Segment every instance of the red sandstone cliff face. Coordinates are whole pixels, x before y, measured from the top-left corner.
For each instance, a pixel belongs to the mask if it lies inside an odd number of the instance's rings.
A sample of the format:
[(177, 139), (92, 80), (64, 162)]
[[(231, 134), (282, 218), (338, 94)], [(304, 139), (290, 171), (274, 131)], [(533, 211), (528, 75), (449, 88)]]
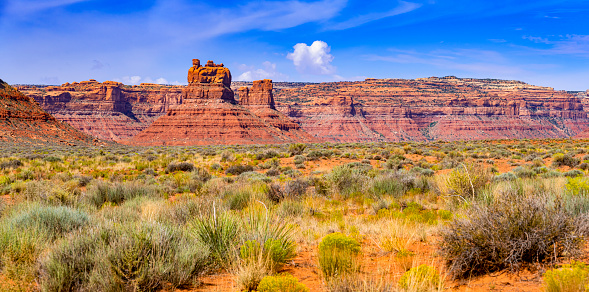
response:
[[(198, 145), (221, 144), (262, 144), (304, 142), (318, 141), (302, 131), (298, 125), (274, 109), (273, 104), (257, 102), (255, 109), (237, 105), (233, 92), (230, 88), (231, 76), (229, 70), (220, 65), (216, 65), (210, 60), (205, 67), (200, 67), (200, 61), (195, 59), (188, 73), (189, 85), (182, 90), (182, 104), (169, 109), (166, 114), (158, 119), (146, 129), (123, 143), (135, 145)], [(261, 92), (257, 87), (252, 89), (253, 97), (258, 96), (268, 95), (268, 90)], [(271, 80), (270, 82), (269, 96), (271, 97)]]
[(589, 127), (589, 120), (580, 99), (565, 92), (555, 91), (550, 88), (529, 85), (518, 81), (463, 79), (452, 77), (437, 78), (433, 77), (412, 80), (390, 79), (370, 79), (360, 82), (340, 82), (309, 85), (301, 88), (285, 89), (275, 94), (277, 109), (294, 119), (309, 134), (331, 141), (346, 142), (415, 140), (419, 141), (524, 138), (561, 138), (574, 136)]
[(77, 129), (100, 139), (118, 141), (129, 139), (146, 128), (159, 117), (165, 114), (168, 109), (182, 102), (182, 86), (166, 86), (144, 83), (139, 86), (126, 86), (121, 83), (109, 81), (101, 83), (91, 80), (71, 83), (67, 83), (57, 87), (21, 87), (22, 91), (36, 100), (42, 108), (59, 120), (68, 123)]
[(66, 124), (58, 121), (45, 111), (32, 99), (26, 96), (0, 79), (0, 142), (11, 144), (49, 144), (84, 145), (98, 143), (93, 138), (78, 131)]

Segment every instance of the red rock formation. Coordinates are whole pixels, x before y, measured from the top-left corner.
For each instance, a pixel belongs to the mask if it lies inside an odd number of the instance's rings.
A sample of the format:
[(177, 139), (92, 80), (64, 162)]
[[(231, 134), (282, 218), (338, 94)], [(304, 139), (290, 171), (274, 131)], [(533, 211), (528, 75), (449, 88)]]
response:
[(110, 81), (99, 83), (94, 80), (78, 82), (66, 83), (58, 87), (21, 87), (22, 91), (35, 99), (46, 111), (55, 116), (58, 120), (66, 122), (75, 128), (100, 139), (118, 141), (128, 139), (145, 129), (160, 116), (164, 115), (169, 108), (182, 102), (182, 86), (164, 86), (155, 84), (143, 83), (138, 86), (126, 86), (121, 83)]
[(40, 145), (49, 144), (84, 145), (98, 143), (93, 138), (78, 131), (66, 124), (58, 121), (40, 107), (38, 103), (31, 98), (26, 96), (0, 79), (0, 142), (12, 145), (36, 144)]
[(273, 87), (272, 80), (268, 79), (254, 81), (251, 90), (246, 87), (239, 88), (240, 104), (246, 106), (256, 106), (267, 107), (275, 109), (275, 105), (273, 95)]
[(453, 77), (437, 78), (433, 77), (412, 80), (392, 79), (368, 79), (362, 82), (341, 82), (316, 84), (298, 88), (281, 90), (275, 96), (278, 109), (295, 120), (309, 134), (329, 140), (342, 142), (415, 140), (419, 141), (521, 138), (561, 138), (574, 136), (589, 127), (589, 120), (580, 99), (565, 92), (555, 91), (551, 88), (530, 85), (517, 81), (478, 79), (461, 79)]
[(302, 139), (306, 141), (311, 141), (311, 138), (306, 133), (302, 133), (300, 126), (282, 113), (276, 110), (273, 95), (273, 85), (272, 80), (268, 79), (253, 81), (253, 85), (251, 89), (244, 87), (239, 88), (239, 94), (240, 98), (239, 103), (256, 116), (260, 118), (266, 123), (283, 131), (284, 134), (295, 140)]
[(219, 144), (260, 144), (306, 142), (317, 141), (301, 130), (297, 125), (275, 110), (268, 108), (276, 117), (270, 118), (274, 123), (270, 123), (254, 114), (244, 107), (238, 105), (234, 98), (234, 93), (229, 87), (232, 78), (228, 69), (209, 61), (205, 67), (200, 67), (200, 61), (196, 58), (188, 73), (189, 84), (182, 92), (182, 104), (168, 110), (167, 114), (161, 117), (146, 129), (125, 143), (135, 145), (196, 145)]

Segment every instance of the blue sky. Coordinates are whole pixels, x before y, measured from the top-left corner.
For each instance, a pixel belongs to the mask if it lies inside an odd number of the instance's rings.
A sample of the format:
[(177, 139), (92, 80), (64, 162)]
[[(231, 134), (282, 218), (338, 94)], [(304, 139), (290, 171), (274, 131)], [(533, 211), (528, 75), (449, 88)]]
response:
[(223, 63), (232, 70), (233, 80), (251, 80), (269, 78), (279, 81), (321, 81), (362, 80), (367, 77), (378, 78), (412, 78), (453, 75), (463, 77), (515, 79), (534, 84), (569, 90), (587, 90), (589, 86), (589, 2), (585, 0), (519, 0), (453, 0), (361, 1), (351, 0), (225, 1), (152, 0), (134, 1), (107, 0), (0, 0), (0, 78), (12, 84), (57, 84), (91, 79), (120, 81), (129, 84), (148, 82), (185, 84), (187, 71), (193, 58)]

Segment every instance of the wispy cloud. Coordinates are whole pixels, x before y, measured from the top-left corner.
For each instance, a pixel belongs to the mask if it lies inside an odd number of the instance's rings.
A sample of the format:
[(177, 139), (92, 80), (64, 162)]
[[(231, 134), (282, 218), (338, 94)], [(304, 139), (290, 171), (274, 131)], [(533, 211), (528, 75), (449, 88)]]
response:
[(26, 16), (26, 15), (42, 11), (47, 9), (59, 7), (81, 2), (88, 1), (90, 0), (7, 0), (5, 8), (6, 13), (13, 16)]
[(535, 43), (540, 43), (545, 44), (550, 46), (550, 48), (544, 49), (533, 48), (527, 47), (529, 49), (542, 54), (552, 54), (565, 55), (578, 56), (589, 57), (589, 35), (567, 35), (563, 36), (559, 36), (558, 39), (550, 39), (546, 37), (528, 36), (523, 36), (523, 38), (531, 41)]
[(161, 1), (150, 13), (152, 28), (156, 27), (162, 31), (172, 35), (181, 35), (185, 38), (193, 39), (214, 37), (226, 34), (242, 32), (253, 30), (274, 31), (295, 27), (307, 23), (324, 21), (333, 18), (346, 6), (347, 0), (324, 0), (309, 2), (295, 0), (287, 1), (254, 1), (232, 8), (222, 8), (210, 7), (199, 4), (193, 4), (180, 0)]
[(342, 30), (350, 28), (355, 27), (374, 21), (388, 17), (394, 16), (410, 12), (420, 8), (423, 4), (403, 1), (399, 1), (399, 5), (396, 7), (388, 11), (372, 13), (357, 16), (347, 20), (338, 23), (330, 24), (326, 25), (325, 30)]
[(443, 69), (447, 69), (450, 73), (457, 70), (469, 73), (473, 73), (491, 76), (507, 76), (522, 73), (526, 71), (519, 66), (511, 65), (502, 54), (494, 51), (486, 50), (465, 49), (447, 50), (436, 50), (428, 52), (423, 52), (391, 49), (392, 54), (384, 56), (380, 55), (368, 55), (364, 56), (365, 59), (373, 61), (383, 61), (404, 64), (420, 64), (438, 67)]

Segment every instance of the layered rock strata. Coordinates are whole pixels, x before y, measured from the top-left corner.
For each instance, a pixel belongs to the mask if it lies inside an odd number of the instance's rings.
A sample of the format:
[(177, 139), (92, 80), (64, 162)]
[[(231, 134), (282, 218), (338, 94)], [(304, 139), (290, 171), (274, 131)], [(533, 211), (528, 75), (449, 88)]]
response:
[(32, 97), (48, 112), (61, 121), (68, 123), (77, 129), (100, 139), (118, 141), (129, 139), (146, 128), (159, 117), (165, 114), (168, 109), (182, 102), (182, 86), (164, 86), (155, 84), (143, 83), (138, 86), (126, 86), (119, 82), (107, 81), (100, 83), (92, 79), (88, 81), (69, 83), (58, 86), (41, 87), (27, 86), (18, 87), (26, 94)]
[(52, 144), (75, 145), (84, 145), (97, 144), (100, 142), (83, 133), (76, 130), (67, 124), (60, 122), (43, 110), (35, 100), (23, 94), (0, 79), (0, 142), (15, 145), (39, 145)]
[[(166, 114), (155, 121), (145, 130), (124, 143), (135, 145), (198, 145), (221, 144), (262, 144), (304, 142), (317, 141), (299, 129), (299, 126), (274, 109), (270, 99), (267, 103), (255, 102), (263, 116), (258, 116), (253, 112), (257, 112), (258, 108), (251, 110), (245, 106), (239, 106), (234, 97), (234, 92), (230, 89), (231, 75), (228, 69), (209, 61), (204, 67), (200, 66), (200, 61), (195, 59), (188, 73), (188, 85), (182, 90), (182, 104), (169, 109)], [(272, 86), (269, 80), (270, 91), (256, 87), (246, 91), (252, 92), (252, 101), (262, 96), (272, 99)]]
[(284, 89), (275, 94), (277, 109), (293, 119), (306, 131), (313, 136), (336, 142), (402, 141), (411, 140), (417, 141), (534, 138), (562, 138), (575, 136), (589, 127), (589, 121), (581, 99), (563, 91), (556, 91), (551, 88), (530, 85), (522, 82), (490, 79), (465, 79), (453, 77), (410, 79), (369, 79), (359, 82), (339, 82), (308, 85), (302, 88)]

